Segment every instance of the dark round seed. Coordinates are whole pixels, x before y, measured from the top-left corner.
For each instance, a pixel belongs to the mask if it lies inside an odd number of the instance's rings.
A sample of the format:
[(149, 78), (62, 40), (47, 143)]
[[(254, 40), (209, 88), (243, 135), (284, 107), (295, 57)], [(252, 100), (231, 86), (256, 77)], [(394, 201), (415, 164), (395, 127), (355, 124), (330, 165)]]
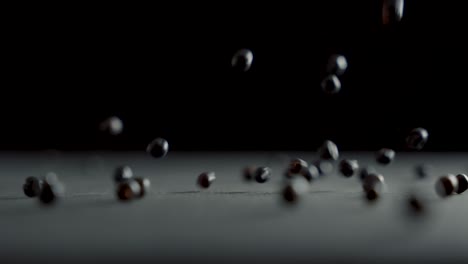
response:
[(383, 148), (376, 153), (376, 161), (381, 164), (386, 165), (390, 164), (394, 159), (395, 157), (395, 151), (391, 149), (385, 148)]
[(52, 188), (48, 183), (44, 184), (41, 192), (39, 196), (40, 201), (45, 204), (49, 204), (53, 203), (56, 199), (56, 196)]
[(363, 187), (363, 191), (368, 192), (372, 190), (377, 192), (380, 193), (383, 191), (384, 183), (384, 179), (383, 175), (376, 173), (371, 173), (364, 179), (362, 187)]
[(32, 185), (28, 184), (24, 183), (26, 184), (23, 184), (23, 191), (26, 196), (31, 197), (35, 197), (39, 194), (35, 192), (34, 192), (32, 188)]
[(386, 25), (393, 24), (398, 22), (402, 19), (403, 15), (404, 4), (404, 0), (385, 0), (383, 1), (382, 10), (382, 21), (384, 25)]
[(411, 212), (418, 214), (423, 213), (425, 209), (425, 207), (422, 201), (417, 197), (413, 195), (411, 195), (408, 199), (408, 205)]
[(253, 180), (255, 171), (255, 167), (251, 166), (248, 166), (243, 169), (242, 173), (244, 180), (249, 181)]
[(309, 185), (307, 181), (303, 178), (295, 178), (291, 180), (290, 180), (285, 186), (282, 191), (283, 200), (289, 203), (296, 203), (299, 199), (300, 196), (308, 191), (309, 187)]
[(42, 190), (43, 181), (35, 177), (28, 177), (23, 185), (23, 191), (26, 196), (30, 197), (34, 197), (39, 196)]
[(438, 195), (445, 198), (453, 194), (453, 193), (457, 188), (458, 190), (458, 180), (456, 176), (452, 174), (448, 174), (448, 175), (440, 177), (436, 183), (435, 188)]
[(327, 71), (329, 74), (333, 74), (337, 76), (341, 76), (346, 70), (348, 66), (348, 64), (346, 58), (342, 55), (335, 54), (331, 56), (330, 57), (327, 64)]
[(416, 128), (412, 130), (411, 130), (409, 134), (406, 139), (406, 144), (409, 149), (417, 150), (421, 150), (424, 147), (428, 140), (429, 135), (426, 129), (422, 128)]
[(341, 83), (339, 79), (336, 75), (332, 74), (327, 76), (322, 80), (321, 85), (323, 91), (328, 94), (334, 94), (338, 93), (341, 89)]
[(291, 185), (287, 185), (283, 190), (282, 194), (285, 201), (291, 203), (292, 203), (296, 202), (298, 198), (298, 194), (295, 191)]
[(298, 174), (304, 169), (302, 168), (307, 168), (308, 165), (306, 161), (302, 160), (303, 159), (296, 158), (291, 161), (289, 165), (289, 172), (291, 172), (293, 174)]
[(197, 180), (198, 185), (202, 188), (209, 188), (210, 186), (216, 178), (214, 172), (205, 172), (200, 174)]
[(468, 189), (468, 178), (466, 174), (459, 174), (456, 176), (457, 180), (457, 187), (455, 190), (456, 193), (459, 194), (463, 193), (464, 192)]
[(161, 158), (167, 155), (167, 154), (169, 150), (169, 145), (167, 141), (165, 139), (161, 138), (157, 138), (148, 144), (146, 150), (152, 157), (157, 158)]
[(135, 177), (135, 181), (139, 184), (140, 188), (140, 192), (135, 196), (139, 198), (146, 196), (145, 195), (150, 192), (151, 183), (149, 179), (147, 178), (139, 177)]
[(251, 67), (253, 60), (253, 52), (247, 49), (241, 49), (234, 54), (231, 61), (231, 64), (234, 70), (242, 72), (244, 72), (248, 71)]
[(364, 180), (368, 175), (373, 173), (375, 174), (376, 172), (374, 168), (370, 167), (365, 167), (360, 170), (360, 178), (363, 182)]
[(417, 177), (420, 178), (424, 178), (428, 176), (430, 171), (430, 166), (425, 164), (420, 164), (415, 167), (415, 172)]
[(320, 177), (320, 173), (318, 168), (315, 165), (311, 164), (311, 165), (302, 169), (301, 174), (306, 180), (310, 182)]
[(256, 169), (255, 174), (255, 180), (259, 183), (264, 183), (268, 181), (271, 175), (271, 169), (267, 167), (260, 167)]
[(59, 181), (55, 173), (48, 173), (44, 178), (41, 191), (39, 195), (39, 200), (44, 204), (52, 204), (56, 202), (64, 193), (64, 188), (63, 184)]
[(139, 196), (141, 192), (141, 188), (139, 183), (135, 180), (131, 180), (125, 181), (118, 184), (117, 191), (117, 197), (122, 201), (128, 201), (134, 198)]
[(114, 173), (114, 180), (117, 184), (118, 183), (129, 180), (133, 177), (133, 173), (132, 169), (128, 166), (121, 166), (117, 168), (116, 169)]
[(325, 176), (329, 174), (333, 171), (333, 164), (327, 161), (323, 160), (318, 160), (314, 162), (313, 165), (318, 169), (320, 177), (321, 176)]
[(359, 168), (358, 161), (356, 160), (342, 160), (339, 165), (339, 169), (342, 175), (346, 177), (350, 177), (354, 175)]
[(104, 132), (114, 136), (122, 133), (124, 127), (123, 122), (121, 119), (115, 116), (112, 116), (103, 121), (99, 126), (99, 129)]
[(339, 152), (336, 144), (333, 142), (329, 140), (326, 140), (319, 149), (319, 154), (321, 159), (326, 160), (337, 160), (339, 157)]

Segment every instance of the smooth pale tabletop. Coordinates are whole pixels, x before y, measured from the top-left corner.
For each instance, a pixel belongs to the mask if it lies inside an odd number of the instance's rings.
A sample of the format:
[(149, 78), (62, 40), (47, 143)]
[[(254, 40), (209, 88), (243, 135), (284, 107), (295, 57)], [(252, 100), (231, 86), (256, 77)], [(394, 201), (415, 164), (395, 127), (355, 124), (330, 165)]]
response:
[[(437, 197), (434, 186), (437, 178), (448, 173), (468, 173), (468, 153), (397, 153), (395, 161), (386, 167), (375, 163), (374, 153), (362, 152), (342, 153), (341, 158), (357, 159), (361, 165), (371, 166), (385, 176), (386, 187), (383, 196), (372, 204), (365, 200), (358, 177), (345, 178), (338, 173), (335, 165), (334, 172), (312, 183), (309, 192), (302, 196), (296, 205), (290, 207), (281, 200), (280, 190), (284, 181), (282, 174), (291, 158), (302, 158), (310, 162), (317, 160), (315, 153), (251, 152), (170, 152), (165, 158), (155, 159), (142, 152), (69, 152), (46, 151), (42, 152), (0, 152), (0, 255), (4, 263), (46, 262), (53, 263), (100, 262), (104, 261), (153, 263), (157, 261), (172, 262), (255, 262), (259, 261), (282, 262), (392, 262), (408, 261), (428, 263), (446, 261), (460, 261), (468, 259), (468, 193), (446, 198)], [(36, 198), (27, 198), (22, 191), (23, 180), (29, 176), (41, 176), (51, 171), (55, 172), (66, 187), (65, 197), (52, 206), (42, 206)], [(112, 174), (118, 165), (130, 165), (137, 176), (148, 177), (151, 181), (151, 192), (144, 198), (128, 202), (120, 202), (116, 197)], [(240, 172), (247, 165), (271, 167), (273, 173), (270, 181), (263, 184), (244, 181)], [(423, 215), (413, 215), (408, 212), (407, 197), (413, 193), (419, 194), (427, 209)], [(209, 189), (199, 189), (196, 182), (199, 173), (214, 171), (217, 178)], [(423, 180), (416, 177), (415, 166), (419, 164), (430, 164), (429, 176)]]

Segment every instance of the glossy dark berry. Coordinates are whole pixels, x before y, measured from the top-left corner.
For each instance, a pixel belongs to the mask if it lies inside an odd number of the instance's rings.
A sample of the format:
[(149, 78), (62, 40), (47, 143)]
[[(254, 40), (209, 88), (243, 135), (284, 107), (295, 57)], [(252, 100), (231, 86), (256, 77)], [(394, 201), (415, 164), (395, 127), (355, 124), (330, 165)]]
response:
[(234, 54), (231, 61), (232, 68), (236, 71), (240, 72), (244, 72), (248, 71), (251, 67), (253, 60), (253, 52), (247, 49), (241, 49)]
[(453, 194), (458, 188), (458, 180), (456, 176), (452, 174), (448, 174), (439, 178), (435, 186), (436, 191), (439, 196), (444, 198), (449, 196)]
[(420, 150), (424, 147), (428, 140), (429, 134), (427, 130), (423, 128), (416, 128), (412, 130), (411, 130), (409, 134), (406, 139), (406, 142), (407, 148), (415, 150)]
[(249, 181), (253, 180), (255, 172), (255, 167), (251, 166), (246, 166), (242, 171), (242, 175), (244, 180)]
[(161, 158), (166, 156), (169, 150), (169, 145), (167, 141), (165, 139), (161, 138), (157, 138), (148, 144), (148, 145), (146, 149), (147, 153), (149, 153), (152, 157), (157, 158)]
[(327, 71), (329, 74), (333, 74), (337, 76), (340, 76), (345, 73), (346, 69), (347, 69), (348, 65), (346, 58), (342, 55), (335, 54), (331, 56), (330, 57), (327, 64)]
[(271, 175), (271, 169), (267, 167), (260, 167), (256, 169), (255, 174), (255, 180), (259, 183), (264, 183), (268, 181)]
[(318, 168), (314, 165), (312, 164), (307, 167), (303, 168), (300, 174), (308, 181), (310, 182), (319, 178), (320, 177), (320, 173)]
[(130, 181), (125, 181), (118, 184), (117, 189), (117, 197), (122, 201), (128, 201), (139, 196), (141, 193), (141, 188), (139, 183), (135, 180), (128, 180)]
[(308, 166), (307, 162), (301, 159), (297, 158), (291, 161), (289, 165), (289, 172), (293, 174), (299, 174), (302, 170)]
[(211, 185), (215, 180), (216, 179), (215, 174), (214, 172), (205, 172), (200, 174), (197, 180), (197, 184), (202, 188), (209, 188)]
[(63, 196), (65, 190), (64, 186), (59, 180), (56, 174), (54, 173), (48, 173), (44, 178), (43, 180), (42, 189), (39, 195), (39, 200), (44, 204), (53, 204)]
[(456, 193), (459, 194), (463, 193), (464, 192), (468, 189), (468, 178), (466, 174), (459, 174), (456, 176), (457, 180), (457, 187), (455, 190)]
[(103, 121), (99, 126), (99, 128), (101, 131), (111, 135), (114, 136), (121, 134), (123, 132), (124, 126), (123, 121), (119, 118), (115, 116), (112, 116)]
[(134, 180), (138, 183), (140, 187), (140, 192), (135, 196), (139, 198), (140, 198), (145, 196), (150, 191), (151, 183), (149, 179), (148, 178), (140, 177), (135, 177)]
[(387, 165), (391, 163), (394, 160), (395, 156), (395, 151), (391, 149), (385, 148), (383, 148), (376, 153), (376, 161), (381, 164), (383, 165)]
[(382, 21), (384, 25), (392, 25), (397, 23), (400, 22), (403, 16), (404, 4), (404, 0), (385, 0), (383, 1), (382, 10)]
[(341, 82), (337, 76), (333, 74), (331, 74), (327, 76), (322, 80), (321, 85), (322, 91), (326, 93), (327, 94), (332, 95), (338, 93), (341, 89)]
[(326, 160), (332, 160), (334, 161), (338, 159), (339, 157), (339, 153), (337, 145), (333, 142), (329, 140), (326, 140), (321, 146), (319, 149), (319, 154), (321, 159)]
[(339, 169), (342, 175), (346, 177), (350, 177), (354, 175), (357, 171), (359, 168), (358, 161), (356, 160), (342, 160), (339, 165)]
[(23, 191), (26, 196), (31, 197), (36, 197), (41, 194), (43, 183), (43, 181), (35, 177), (28, 177), (23, 185)]

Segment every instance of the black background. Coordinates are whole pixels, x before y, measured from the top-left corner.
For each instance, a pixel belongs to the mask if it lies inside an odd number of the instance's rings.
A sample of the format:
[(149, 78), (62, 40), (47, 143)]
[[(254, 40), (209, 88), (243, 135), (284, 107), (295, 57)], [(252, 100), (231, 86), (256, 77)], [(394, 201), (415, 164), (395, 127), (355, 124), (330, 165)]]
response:
[[(403, 148), (405, 134), (412, 128), (421, 126), (429, 129), (430, 139), (426, 150), (468, 150), (468, 142), (465, 129), (466, 98), (465, 93), (466, 49), (463, 2), (406, 1), (403, 20), (396, 26), (384, 27), (381, 22), (381, 1), (340, 1), (334, 0), (293, 4), (257, 4), (226, 1), (220, 4), (173, 2), (169, 4), (116, 4), (16, 5), (4, 9), (2, 93), (0, 143), (0, 149), (143, 149), (152, 138), (159, 136), (167, 138), (173, 150), (314, 150), (325, 139), (332, 139), (344, 150), (372, 150), (382, 147)], [(335, 53), (346, 55), (349, 65), (348, 70), (342, 78), (342, 91), (334, 97), (322, 93), (320, 86), (328, 56)], [(250, 48), (255, 55), (251, 71), (238, 75), (230, 67), (231, 56), (240, 48)], [(117, 137), (106, 137), (97, 130), (98, 123), (110, 115), (119, 115), (125, 122), (125, 133)]]

